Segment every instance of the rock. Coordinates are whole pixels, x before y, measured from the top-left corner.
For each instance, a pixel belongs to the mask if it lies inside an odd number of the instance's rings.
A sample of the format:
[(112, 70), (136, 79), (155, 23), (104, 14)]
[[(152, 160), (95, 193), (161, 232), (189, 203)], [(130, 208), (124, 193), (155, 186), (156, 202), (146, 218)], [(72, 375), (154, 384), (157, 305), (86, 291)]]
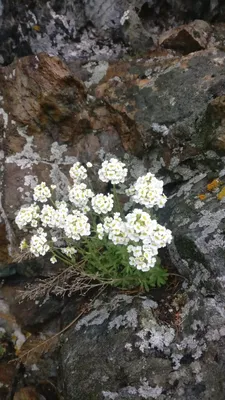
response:
[(122, 29), (125, 41), (135, 50), (140, 54), (145, 51), (150, 49), (154, 43), (150, 33), (145, 29), (141, 20), (137, 13), (133, 10), (129, 10), (125, 12), (121, 20)]
[(224, 297), (225, 265), (225, 249), (224, 226), (225, 221), (224, 212), (224, 196), (219, 197), (219, 193), (222, 192), (224, 176), (223, 169), (217, 178), (211, 184), (207, 176), (207, 172), (203, 172), (191, 179), (186, 183), (180, 186), (178, 191), (171, 195), (164, 210), (162, 210), (162, 220), (168, 222), (168, 226), (172, 229), (174, 237), (174, 242), (169, 248), (169, 253), (173, 263), (181, 274), (188, 277), (195, 287), (201, 287), (204, 294), (219, 294)]
[[(37, 56), (26, 57), (0, 70), (1, 94), (2, 107), (0, 111), (2, 152), (1, 157), (2, 162), (1, 167), (4, 185), (1, 202), (2, 213), (0, 250), (1, 260), (0, 276), (7, 276), (16, 272), (13, 253), (21, 237), (14, 224), (15, 214), (22, 204), (32, 202), (31, 191), (39, 181), (56, 184), (61, 195), (65, 195), (69, 184), (68, 175), (69, 169), (78, 158), (81, 162), (94, 161), (99, 163), (100, 159), (99, 155), (100, 149), (104, 152), (123, 155), (125, 150), (140, 154), (142, 147), (142, 143), (137, 129), (123, 113), (112, 110), (110, 106), (103, 101), (88, 98), (84, 84), (73, 75), (67, 66), (60, 59), (44, 54)], [(33, 264), (32, 260), (25, 263), (21, 262), (17, 272), (30, 276), (36, 274), (35, 270), (42, 271), (42, 275), (47, 276), (42, 267), (46, 268), (46, 260), (37, 260)]]
[[(4, 109), (6, 113), (9, 112), (14, 120), (18, 123), (23, 124), (28, 126), (28, 134), (42, 131), (47, 128), (56, 131), (57, 125), (61, 138), (65, 140), (72, 140), (72, 137), (67, 137), (66, 130), (71, 130), (69, 127), (70, 122), (73, 126), (74, 135), (79, 134), (79, 120), (81, 120), (81, 113), (85, 107), (86, 95), (84, 87), (80, 81), (74, 77), (60, 59), (46, 55), (48, 54), (41, 54), (37, 56), (29, 58), (25, 58), (8, 67), (1, 69), (0, 74), (2, 96), (4, 97)], [(62, 121), (64, 123), (62, 128)]]
[(209, 103), (205, 114), (202, 120), (199, 125), (199, 131), (200, 135), (203, 134), (208, 137), (209, 145), (217, 151), (225, 150), (225, 137), (224, 133), (225, 119), (225, 91), (224, 85), (225, 81), (222, 80), (218, 82), (219, 83), (210, 89), (212, 93), (215, 98)]
[(198, 51), (206, 48), (211, 31), (211, 27), (207, 22), (200, 20), (196, 20), (189, 24), (181, 26), (164, 33), (159, 39), (159, 44), (166, 48), (173, 49), (179, 51), (184, 54), (188, 54), (192, 52)]
[(13, 400), (41, 400), (41, 398), (39, 394), (37, 392), (35, 388), (31, 387), (25, 387), (16, 392), (13, 398)]
[(169, 400), (203, 400), (207, 399), (220, 400), (224, 399), (224, 389), (221, 385), (224, 372), (224, 307), (210, 299), (195, 297), (187, 302), (181, 314), (181, 325), (169, 325), (160, 320), (160, 310), (156, 320), (157, 304), (151, 300), (144, 297), (135, 299), (126, 295), (119, 295), (111, 299), (97, 300), (93, 310), (81, 318), (77, 325), (69, 330), (61, 350), (63, 379), (65, 383), (65, 395), (71, 400), (97, 399), (136, 400), (148, 399)]
[[(1, 0), (0, 15), (0, 63), (6, 65), (12, 62), (15, 57), (21, 57), (42, 52), (62, 57), (67, 60), (82, 59), (92, 59), (97, 60), (119, 58), (126, 53), (127, 48), (138, 50), (138, 42), (142, 50), (149, 48), (149, 43), (157, 43), (158, 36), (163, 31), (183, 23), (187, 23), (195, 19), (203, 19), (215, 22), (224, 20), (225, 8), (222, 0), (211, 0), (206, 3), (204, 0), (193, 1), (179, 0), (162, 0), (159, 4), (158, 0), (147, 1), (143, 0), (107, 0), (77, 1), (67, 0), (63, 1), (51, 0), (45, 3), (39, 0), (34, 0), (25, 4), (8, 0)], [(132, 15), (130, 26), (125, 35), (122, 23), (128, 12)], [(141, 43), (141, 33), (144, 37)]]
[(0, 392), (1, 400), (7, 400), (9, 397), (11, 392), (11, 388), (13, 384), (16, 372), (16, 366), (12, 364), (10, 364), (6, 361), (2, 362), (0, 362)]
[[(5, 284), (0, 290), (0, 294), (3, 302), (8, 305), (10, 313), (8, 316), (10, 320), (11, 317), (11, 323), (16, 321), (23, 331), (36, 331), (40, 329), (40, 326), (59, 315), (61, 311), (64, 306), (64, 299), (58, 298), (52, 296), (48, 298), (40, 298), (36, 301), (26, 300), (22, 301), (23, 296), (22, 295), (26, 290), (26, 284), (20, 280), (14, 282), (14, 283), (10, 285)], [(6, 317), (7, 319), (7, 312)]]
[(163, 178), (165, 183), (186, 181), (202, 170), (222, 169), (222, 163), (219, 156), (210, 151), (216, 150), (215, 141), (215, 121), (212, 115), (211, 122), (208, 115), (211, 108), (210, 104), (214, 101), (213, 98), (222, 95), (223, 86), (221, 83), (224, 78), (224, 52), (213, 49), (194, 53), (181, 57), (172, 54), (166, 50), (159, 52), (152, 52), (150, 58), (138, 60), (122, 61), (116, 64), (110, 64), (104, 78), (97, 86), (93, 86), (96, 96), (107, 101), (113, 109), (118, 110), (127, 116), (135, 125), (139, 132), (145, 147), (144, 158), (145, 166)]

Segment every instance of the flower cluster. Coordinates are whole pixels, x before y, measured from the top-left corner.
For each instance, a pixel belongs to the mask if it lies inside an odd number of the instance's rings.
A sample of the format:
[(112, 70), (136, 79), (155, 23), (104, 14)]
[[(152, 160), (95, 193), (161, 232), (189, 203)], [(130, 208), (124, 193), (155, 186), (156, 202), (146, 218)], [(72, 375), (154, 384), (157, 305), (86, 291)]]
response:
[(109, 194), (108, 195), (104, 195), (101, 193), (102, 194), (98, 194), (92, 198), (91, 205), (92, 203), (92, 207), (96, 214), (106, 214), (112, 210), (113, 208), (114, 203), (113, 200), (113, 195)]
[[(154, 206), (163, 207), (166, 201), (166, 197), (163, 193), (163, 183), (150, 172), (138, 179), (126, 192), (134, 203), (138, 203), (140, 208), (133, 208), (128, 214), (120, 203), (114, 187), (112, 193), (105, 194), (101, 193), (95, 194), (88, 186), (88, 180), (84, 183), (88, 176), (87, 169), (77, 161), (70, 169), (69, 173), (74, 185), (68, 188), (68, 201), (53, 201), (52, 192), (43, 182), (35, 187), (33, 195), (35, 202), (27, 207), (22, 207), (14, 220), (20, 229), (36, 228), (36, 232), (31, 237), (29, 242), (23, 240), (20, 246), (21, 250), (28, 249), (36, 257), (52, 252), (50, 260), (53, 265), (59, 258), (74, 261), (74, 256), (78, 257), (87, 247), (87, 241), (94, 242), (95, 238), (102, 240), (108, 240), (112, 245), (121, 246), (126, 249), (126, 255), (129, 259), (129, 265), (141, 271), (148, 271), (155, 266), (158, 249), (171, 242), (172, 238), (171, 232), (152, 218), (148, 210)], [(128, 172), (125, 164), (112, 157), (109, 161), (104, 161), (98, 171), (99, 179), (104, 182), (109, 182), (115, 185), (124, 182)], [(86, 167), (91, 168), (92, 164), (87, 162)], [(91, 247), (91, 252), (95, 251), (95, 245)]]
[(91, 190), (87, 188), (87, 185), (83, 183), (78, 183), (80, 184), (74, 184), (73, 186), (69, 191), (69, 198), (70, 202), (74, 204), (74, 206), (78, 208), (79, 209), (84, 209), (87, 211), (89, 211), (89, 207), (87, 205), (89, 201), (89, 199), (93, 197), (95, 195), (94, 194)]
[(127, 245), (129, 240), (127, 236), (126, 228), (126, 224), (125, 223), (122, 219), (120, 215), (121, 214), (117, 212), (115, 213), (114, 213), (113, 217), (105, 217), (103, 225), (99, 224), (97, 228), (98, 234), (100, 233), (99, 237), (101, 237), (101, 234), (104, 235), (104, 233), (108, 235), (109, 240), (110, 240), (116, 245)]
[(125, 217), (125, 221), (123, 221), (119, 213), (114, 213), (113, 217), (106, 217), (103, 224), (97, 224), (97, 232), (99, 239), (103, 238), (106, 233), (109, 239), (116, 245), (128, 245), (127, 251), (132, 254), (129, 259), (130, 265), (135, 266), (138, 270), (147, 271), (155, 265), (156, 261), (156, 256), (158, 253), (158, 249), (166, 246), (166, 244), (171, 242), (172, 238), (171, 231), (162, 226), (155, 220), (151, 219), (150, 215), (140, 209), (135, 209)]
[(87, 178), (87, 172), (86, 168), (82, 166), (80, 162), (76, 162), (70, 169), (69, 173), (74, 182), (79, 183)]
[(65, 234), (67, 237), (77, 241), (81, 239), (82, 236), (89, 236), (90, 234), (90, 224), (87, 216), (78, 210), (74, 210), (73, 213), (68, 215), (64, 223), (64, 230)]
[(37, 231), (37, 234), (36, 234), (31, 237), (30, 244), (30, 252), (36, 256), (37, 257), (41, 255), (42, 256), (43, 256), (49, 251), (50, 247), (47, 243), (47, 233), (44, 232), (43, 228), (39, 228)]
[(125, 180), (128, 171), (124, 163), (121, 162), (114, 158), (112, 158), (108, 161), (104, 161), (100, 170), (98, 171), (99, 179), (104, 182), (110, 182), (113, 184), (123, 183)]
[(163, 193), (163, 182), (157, 179), (153, 174), (149, 172), (145, 176), (139, 177), (134, 185), (133, 185), (126, 191), (127, 195), (131, 196), (131, 199), (135, 202), (145, 206), (147, 208), (152, 208), (157, 205), (160, 208), (164, 207), (166, 201), (166, 197)]
[(27, 207), (22, 207), (18, 213), (15, 219), (16, 224), (18, 225), (19, 229), (23, 229), (28, 225), (30, 224), (32, 228), (33, 227), (37, 227), (38, 223), (39, 215), (39, 206), (35, 203)]
[(42, 182), (42, 183), (38, 185), (34, 188), (34, 192), (33, 197), (35, 201), (40, 201), (42, 203), (46, 203), (51, 196), (51, 192), (49, 188), (47, 187), (45, 182)]

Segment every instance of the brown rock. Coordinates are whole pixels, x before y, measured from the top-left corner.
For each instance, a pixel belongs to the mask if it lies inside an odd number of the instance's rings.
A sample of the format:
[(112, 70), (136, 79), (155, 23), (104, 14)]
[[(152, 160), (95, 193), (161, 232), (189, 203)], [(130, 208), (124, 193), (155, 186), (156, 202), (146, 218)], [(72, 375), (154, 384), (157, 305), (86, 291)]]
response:
[(4, 110), (10, 113), (15, 121), (22, 123), (24, 125), (28, 125), (30, 132), (34, 131), (39, 132), (46, 128), (48, 129), (54, 125), (63, 123), (64, 127), (73, 124), (73, 133), (76, 134), (78, 130), (79, 113), (83, 110), (86, 97), (84, 86), (80, 80), (73, 76), (71, 72), (59, 58), (42, 53), (37, 56), (29, 57), (25, 57), (7, 67), (0, 69), (0, 78), (2, 94), (4, 98)]
[(163, 46), (163, 47), (176, 50), (181, 52), (184, 54), (188, 54), (192, 52), (198, 51), (206, 48), (211, 30), (210, 25), (206, 22), (202, 20), (196, 20), (191, 23), (186, 25), (179, 26), (178, 28), (172, 29), (168, 31), (161, 35), (159, 39), (159, 45)]
[(40, 400), (41, 397), (40, 396), (37, 392), (35, 388), (31, 387), (25, 387), (16, 392), (13, 398), (13, 400)]
[(16, 373), (16, 365), (12, 363), (10, 364), (7, 362), (2, 362), (0, 365), (0, 399), (2, 400), (6, 400), (10, 398), (10, 394), (12, 389), (12, 385), (13, 385)]
[(98, 152), (102, 147), (106, 153), (112, 153), (119, 156), (125, 151), (140, 154), (142, 147), (142, 141), (136, 126), (129, 117), (125, 114), (123, 109), (115, 109), (105, 101), (87, 97), (84, 85), (59, 58), (45, 54), (21, 58), (9, 66), (0, 68), (0, 121), (1, 171), (0, 190), (2, 194), (2, 211), (3, 218), (0, 222), (0, 276), (10, 275), (12, 271), (4, 267), (8, 263), (13, 263), (8, 254), (9, 248), (14, 252), (23, 235), (16, 228), (14, 221), (17, 210), (24, 204), (32, 201), (32, 188), (43, 180), (48, 184), (56, 184), (62, 195), (67, 189), (68, 185), (67, 181), (69, 168), (78, 159), (82, 162), (99, 162)]

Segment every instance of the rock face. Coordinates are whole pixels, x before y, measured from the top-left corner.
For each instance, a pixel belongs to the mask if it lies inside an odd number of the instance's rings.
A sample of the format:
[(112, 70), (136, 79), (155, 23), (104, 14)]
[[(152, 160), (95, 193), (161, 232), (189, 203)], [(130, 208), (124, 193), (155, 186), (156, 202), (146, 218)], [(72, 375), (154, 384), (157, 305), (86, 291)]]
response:
[(83, 400), (87, 399), (106, 400), (114, 399), (119, 400), (125, 399), (130, 400), (156, 399), (161, 400), (222, 400), (225, 394), (225, 390), (222, 384), (224, 371), (224, 309), (220, 303), (216, 304), (212, 299), (194, 298), (186, 304), (181, 315), (182, 323), (182, 333), (177, 325), (170, 326), (157, 322), (157, 315), (161, 316), (156, 303), (151, 300), (144, 298), (135, 299), (124, 295), (119, 295), (110, 300), (97, 301), (94, 310), (80, 320), (76, 326), (67, 333), (65, 343), (61, 349), (63, 377), (65, 384), (65, 396), (71, 400)]
[[(68, 185), (68, 170), (75, 161), (98, 163), (109, 153), (122, 158), (127, 152), (134, 179), (148, 169), (164, 180), (168, 201), (159, 218), (173, 231), (174, 239), (165, 256), (167, 263), (174, 265), (185, 279), (182, 307), (178, 298), (174, 299), (171, 316), (163, 319), (162, 307), (146, 297), (121, 295), (104, 297), (95, 302), (93, 309), (68, 331), (60, 349), (60, 364), (51, 363), (47, 374), (44, 365), (31, 364), (25, 385), (28, 389), (17, 387), (17, 393), (9, 393), (6, 385), (13, 385), (14, 369), (9, 369), (8, 378), (4, 374), (4, 363), (0, 363), (0, 395), (8, 396), (34, 396), (48, 399), (48, 385), (42, 382), (40, 391), (35, 383), (34, 375), (41, 381), (46, 378), (64, 382), (64, 399), (125, 400), (223, 400), (225, 396), (224, 382), (225, 336), (224, 318), (225, 246), (224, 232), (225, 164), (225, 78), (224, 25), (209, 26), (207, 21), (195, 21), (187, 24), (191, 17), (219, 20), (225, 13), (223, 1), (198, 2), (175, 1), (159, 2), (141, 1), (104, 1), (30, 2), (28, 6), (4, 0), (0, 5), (1, 31), (0, 51), (3, 56), (2, 64), (7, 64), (15, 57), (45, 49), (70, 60), (67, 65), (59, 58), (42, 52), (15, 60), (12, 64), (0, 68), (0, 189), (1, 193), (0, 250), (0, 278), (9, 277), (14, 274), (31, 275), (49, 274), (45, 260), (25, 263), (14, 263), (13, 252), (21, 237), (14, 224), (15, 213), (21, 204), (32, 202), (31, 189), (40, 181), (56, 184), (61, 193), (65, 193)], [(0, 295), (3, 312), (0, 316), (0, 326), (10, 336), (16, 327), (20, 339), (27, 340), (20, 328), (35, 330), (45, 323), (54, 331), (64, 325), (65, 304), (55, 299), (40, 305), (28, 302), (18, 305), (8, 299), (5, 304), (3, 287)], [(100, 59), (107, 50), (109, 58), (119, 53), (121, 45), (110, 47), (113, 40), (143, 51), (148, 49), (148, 54), (143, 57), (113, 61), (88, 59), (74, 62), (74, 58), (102, 52)], [(149, 46), (155, 45), (160, 32), (171, 27), (179, 19), (183, 24), (161, 38), (162, 48), (150, 51)], [(153, 26), (152, 21), (158, 15), (162, 27)], [(52, 329), (52, 321), (60, 312), (61, 316)], [(9, 346), (0, 339), (1, 352)], [(6, 319), (12, 315), (12, 324), (7, 329)], [(175, 11), (173, 23), (168, 19)], [(99, 45), (90, 51), (90, 44)]]
[[(4, 267), (10, 262), (8, 248), (11, 256), (18, 237), (14, 230), (15, 207), (17, 209), (26, 201), (32, 201), (31, 190), (38, 182), (43, 180), (57, 184), (58, 189), (65, 194), (68, 184), (68, 171), (70, 167), (76, 160), (91, 161), (97, 160), (100, 149), (115, 154), (123, 154), (124, 150), (139, 153), (142, 147), (139, 134), (135, 126), (131, 124), (128, 117), (119, 112), (112, 112), (108, 104), (104, 102), (97, 101), (92, 97), (87, 97), (86, 89), (80, 80), (73, 76), (68, 67), (57, 58), (51, 57), (45, 54), (20, 59), (17, 63), (1, 69), (0, 73), (2, 106), (0, 110), (1, 132), (1, 140), (2, 180), (4, 187), (2, 198), (1, 259)], [(16, 269), (12, 263), (12, 268), (7, 270), (7, 274), (14, 273)], [(5, 272), (1, 272), (2, 276), (6, 274), (6, 269)]]
[(150, 0), (126, 0), (122, 1), (116, 0), (78, 0), (74, 1), (70, 0), (51, 0), (47, 2), (41, 0), (23, 1), (1, 0), (0, 7), (0, 63), (5, 65), (11, 62), (15, 56), (18, 57), (45, 52), (61, 56), (67, 59), (80, 59), (84, 58), (107, 59), (114, 57), (121, 57), (127, 45), (136, 50), (148, 50), (151, 45), (156, 43), (158, 34), (164, 30), (182, 23), (188, 22), (194, 19), (205, 19), (209, 21), (224, 21), (225, 7), (222, 0), (211, 0), (206, 2), (202, 0), (195, 1), (179, 0)]

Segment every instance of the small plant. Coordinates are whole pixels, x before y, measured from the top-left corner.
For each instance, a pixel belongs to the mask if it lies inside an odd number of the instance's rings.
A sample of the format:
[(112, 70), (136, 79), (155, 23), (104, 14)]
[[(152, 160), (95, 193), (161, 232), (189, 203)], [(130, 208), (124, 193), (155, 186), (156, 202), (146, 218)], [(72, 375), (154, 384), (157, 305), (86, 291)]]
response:
[(168, 275), (166, 270), (161, 267), (157, 256), (159, 248), (166, 246), (172, 239), (171, 231), (159, 224), (151, 213), (154, 206), (160, 208), (165, 205), (166, 197), (163, 193), (163, 182), (159, 180), (150, 172), (138, 178), (134, 184), (128, 185), (121, 197), (121, 189), (128, 177), (128, 170), (124, 164), (115, 158), (103, 162), (98, 172), (99, 180), (106, 183), (110, 188), (107, 193), (94, 193), (88, 174), (89, 169), (93, 167), (91, 163), (87, 163), (85, 167), (78, 162), (73, 165), (69, 172), (72, 183), (64, 199), (57, 199), (57, 193), (55, 185), (48, 187), (44, 181), (35, 187), (33, 195), (34, 203), (22, 207), (17, 214), (15, 221), (19, 228), (27, 232), (27, 238), (22, 240), (19, 248), (25, 253), (37, 257), (51, 254), (50, 260), (53, 264), (59, 261), (74, 269), (76, 279), (80, 282), (81, 277), (92, 282), (98, 282), (126, 289), (140, 287), (148, 291), (151, 287), (164, 285)]

